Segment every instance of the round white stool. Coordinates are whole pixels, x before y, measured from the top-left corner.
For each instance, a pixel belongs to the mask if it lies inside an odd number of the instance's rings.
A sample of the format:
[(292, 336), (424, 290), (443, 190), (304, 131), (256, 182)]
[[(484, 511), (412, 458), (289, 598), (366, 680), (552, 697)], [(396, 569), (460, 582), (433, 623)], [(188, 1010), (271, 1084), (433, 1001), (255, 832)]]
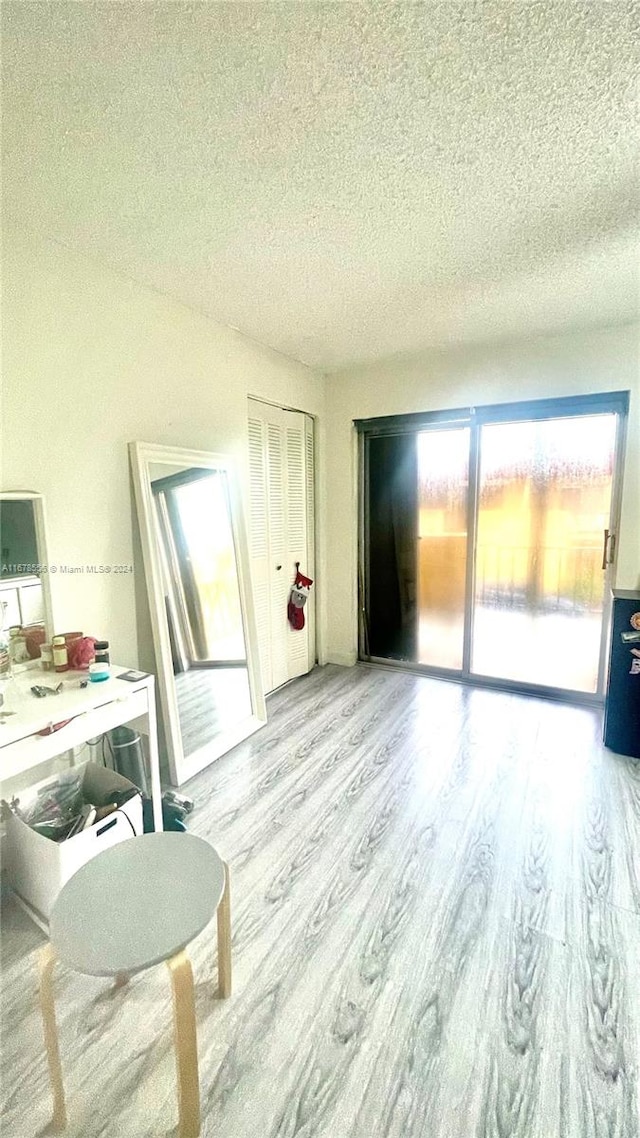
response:
[(50, 921), (50, 944), (43, 949), (40, 960), (40, 994), (46, 1047), (54, 1100), (53, 1126), (60, 1131), (67, 1123), (54, 1003), (52, 973), (57, 958), (73, 970), (89, 975), (114, 977), (118, 986), (126, 983), (129, 976), (165, 961), (171, 974), (178, 1087), (180, 1138), (196, 1138), (200, 1131), (200, 1108), (194, 992), (191, 965), (185, 949), (217, 913), (219, 995), (225, 999), (231, 992), (231, 946), (229, 868), (207, 842), (191, 834), (164, 832), (132, 838), (106, 850), (84, 865), (64, 886), (55, 903)]

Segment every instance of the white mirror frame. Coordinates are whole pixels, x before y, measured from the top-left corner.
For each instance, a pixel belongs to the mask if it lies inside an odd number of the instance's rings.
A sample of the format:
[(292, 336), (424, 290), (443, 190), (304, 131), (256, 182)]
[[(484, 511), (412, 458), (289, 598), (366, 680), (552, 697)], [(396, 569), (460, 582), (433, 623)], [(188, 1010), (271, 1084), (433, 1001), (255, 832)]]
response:
[[(33, 503), (38, 560), (44, 571), (40, 574), (33, 574), (40, 577), (42, 588), (44, 615), (44, 625), (48, 642), (54, 634), (53, 610), (50, 586), (50, 564), (48, 554), (46, 534), (46, 516), (43, 495), (37, 492), (18, 490), (0, 492), (0, 501), (29, 501)], [(38, 664), (39, 660), (33, 663)]]
[[(259, 663), (259, 651), (250, 578), (248, 549), (241, 502), (232, 461), (228, 456), (142, 442), (130, 442), (129, 450), (147, 586), (161, 707), (164, 721), (170, 776), (173, 785), (179, 786), (267, 723), (267, 716)], [(153, 523), (154, 512), (149, 469), (151, 463), (164, 463), (226, 472), (243, 626), (244, 630), (252, 714), (233, 727), (221, 732), (209, 743), (185, 757), (181, 735), (168, 626), (165, 607), (160, 557)]]

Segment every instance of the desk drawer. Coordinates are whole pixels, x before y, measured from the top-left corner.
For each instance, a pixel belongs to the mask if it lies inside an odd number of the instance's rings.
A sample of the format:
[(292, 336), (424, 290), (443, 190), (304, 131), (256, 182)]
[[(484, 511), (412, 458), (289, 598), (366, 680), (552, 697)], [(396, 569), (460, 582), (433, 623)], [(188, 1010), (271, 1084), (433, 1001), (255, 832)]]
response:
[(78, 715), (65, 726), (48, 736), (32, 735), (0, 748), (0, 781), (13, 777), (97, 736), (148, 712), (148, 698), (146, 688), (129, 694), (125, 698), (116, 700)]

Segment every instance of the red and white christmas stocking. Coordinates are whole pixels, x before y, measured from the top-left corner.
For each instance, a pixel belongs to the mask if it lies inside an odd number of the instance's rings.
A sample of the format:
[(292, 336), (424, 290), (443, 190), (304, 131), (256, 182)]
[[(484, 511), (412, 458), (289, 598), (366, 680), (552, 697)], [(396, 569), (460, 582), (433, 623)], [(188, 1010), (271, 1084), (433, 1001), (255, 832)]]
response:
[(296, 566), (296, 577), (291, 589), (289, 597), (287, 615), (292, 628), (296, 630), (304, 629), (305, 623), (304, 606), (309, 596), (310, 588), (313, 584), (313, 580), (300, 573), (298, 563)]

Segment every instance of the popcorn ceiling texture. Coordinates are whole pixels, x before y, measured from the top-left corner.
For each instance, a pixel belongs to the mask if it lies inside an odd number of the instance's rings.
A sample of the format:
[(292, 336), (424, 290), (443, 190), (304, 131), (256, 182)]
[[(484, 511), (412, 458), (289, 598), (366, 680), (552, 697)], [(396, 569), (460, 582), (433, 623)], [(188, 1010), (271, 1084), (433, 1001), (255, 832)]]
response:
[(77, 249), (226, 323), (288, 355), (325, 369), (434, 345), (625, 320), (635, 315), (639, 295), (635, 233), (640, 3), (569, 0), (447, 0), (443, 3), (136, 3), (4, 3), (3, 20), (5, 215), (14, 223)]

